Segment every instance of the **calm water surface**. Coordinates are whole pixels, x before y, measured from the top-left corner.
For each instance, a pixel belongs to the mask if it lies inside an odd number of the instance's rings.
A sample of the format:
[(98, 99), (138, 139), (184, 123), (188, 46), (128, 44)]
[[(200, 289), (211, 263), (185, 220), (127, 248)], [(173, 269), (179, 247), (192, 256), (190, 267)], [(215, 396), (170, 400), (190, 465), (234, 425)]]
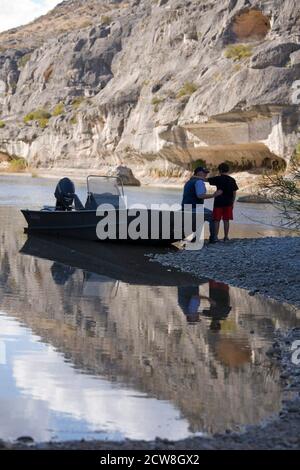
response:
[[(280, 372), (264, 353), (272, 341), (275, 328), (297, 326), (300, 322), (294, 311), (286, 307), (249, 296), (245, 291), (207, 280), (199, 281), (185, 275), (164, 270), (159, 266), (145, 261), (144, 248), (127, 247), (27, 237), (23, 234), (23, 220), (17, 207), (48, 204), (53, 191), (54, 181), (23, 178), (16, 180), (10, 177), (0, 179), (0, 439), (15, 439), (21, 435), (31, 435), (36, 441), (102, 438), (120, 440), (126, 438), (151, 440), (156, 437), (178, 439), (199, 433), (213, 433), (257, 423), (279, 411), (282, 394), (279, 377)], [(163, 190), (159, 199), (178, 198), (180, 192)], [(143, 196), (149, 203), (157, 192), (143, 191)], [(131, 199), (137, 198), (135, 189), (129, 191)], [(77, 192), (83, 196), (83, 187)]]
[[(13, 206), (24, 208), (38, 208), (44, 205), (55, 205), (54, 191), (58, 180), (54, 179), (24, 177), (20, 176), (0, 176), (0, 205)], [(145, 203), (148, 207), (153, 203), (158, 203), (181, 204), (181, 192), (179, 189), (165, 188), (132, 188), (128, 187), (124, 189), (129, 203)], [(277, 211), (271, 205), (236, 203), (235, 210), (235, 221), (241, 224), (255, 224), (260, 223), (278, 225), (279, 220)], [(84, 204), (86, 199), (86, 184), (76, 182), (76, 192)], [(212, 208), (213, 200), (208, 200), (204, 203), (207, 207)]]

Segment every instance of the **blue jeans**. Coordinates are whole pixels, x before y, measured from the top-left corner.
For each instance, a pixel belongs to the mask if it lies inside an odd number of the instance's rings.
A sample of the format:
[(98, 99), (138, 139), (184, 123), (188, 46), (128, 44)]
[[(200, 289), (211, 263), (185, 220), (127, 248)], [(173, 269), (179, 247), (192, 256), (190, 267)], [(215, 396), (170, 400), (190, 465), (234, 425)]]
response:
[[(204, 221), (209, 223), (210, 238), (209, 236), (210, 241), (213, 241), (215, 238), (215, 228), (213, 218), (213, 212), (209, 209), (204, 207)], [(197, 210), (195, 206), (194, 207), (192, 210), (195, 211)], [(184, 210), (184, 206), (182, 204), (182, 210)]]

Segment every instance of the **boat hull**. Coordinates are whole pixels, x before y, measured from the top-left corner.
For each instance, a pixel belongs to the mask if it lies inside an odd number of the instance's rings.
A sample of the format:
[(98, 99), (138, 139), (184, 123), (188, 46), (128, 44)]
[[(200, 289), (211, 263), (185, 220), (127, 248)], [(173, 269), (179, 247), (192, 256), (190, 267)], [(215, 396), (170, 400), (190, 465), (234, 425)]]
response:
[[(60, 211), (43, 211), (21, 210), (29, 226), (25, 229), (25, 233), (34, 234), (44, 234), (53, 236), (95, 241), (102, 241), (142, 244), (161, 245), (168, 245), (182, 240), (183, 236), (179, 236), (175, 229), (175, 213), (171, 212), (167, 213), (162, 211), (157, 211), (155, 215), (153, 210), (144, 210), (144, 218), (147, 222), (142, 237), (133, 239), (128, 233), (131, 222), (136, 221), (136, 216), (131, 216), (127, 210), (116, 210), (114, 215), (115, 217), (113, 234), (108, 235), (106, 239), (100, 239), (97, 235), (97, 226), (106, 215), (100, 216), (96, 214), (96, 211), (72, 211), (68, 212)], [(168, 232), (164, 233), (166, 225), (166, 220), (168, 225)], [(155, 235), (153, 235), (154, 223), (155, 219)]]

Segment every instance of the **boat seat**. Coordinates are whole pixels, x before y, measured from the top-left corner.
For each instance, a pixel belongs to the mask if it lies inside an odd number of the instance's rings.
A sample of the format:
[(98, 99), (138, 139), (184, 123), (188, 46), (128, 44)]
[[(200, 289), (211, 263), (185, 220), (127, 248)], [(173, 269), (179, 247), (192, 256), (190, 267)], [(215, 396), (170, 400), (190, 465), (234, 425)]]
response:
[(74, 196), (74, 206), (76, 211), (81, 211), (85, 210), (85, 208), (81, 202), (79, 198), (75, 193)]
[(98, 207), (102, 204), (109, 204), (113, 206), (114, 208), (119, 209), (120, 204), (119, 197), (118, 195), (114, 195), (110, 193), (106, 193), (100, 194), (90, 193), (92, 194), (89, 194), (85, 205), (85, 209), (88, 210), (97, 210)]

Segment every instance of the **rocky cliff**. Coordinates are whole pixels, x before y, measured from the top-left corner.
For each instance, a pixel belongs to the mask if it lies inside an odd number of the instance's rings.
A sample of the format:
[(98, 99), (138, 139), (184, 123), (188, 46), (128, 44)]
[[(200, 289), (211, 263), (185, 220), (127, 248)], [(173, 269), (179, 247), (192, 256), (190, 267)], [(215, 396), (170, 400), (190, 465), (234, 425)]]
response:
[(142, 178), (148, 176), (181, 176), (192, 163), (200, 160), (213, 167), (223, 160), (231, 161), (239, 170), (288, 163), (298, 141), (299, 109), (292, 99), (293, 85), (300, 77), (300, 3), (296, 0), (209, 0), (67, 0), (58, 5), (53, 11), (29, 25), (0, 34), (0, 151), (10, 156), (16, 155), (25, 158), (32, 167), (96, 169), (105, 172), (119, 164), (130, 166)]

